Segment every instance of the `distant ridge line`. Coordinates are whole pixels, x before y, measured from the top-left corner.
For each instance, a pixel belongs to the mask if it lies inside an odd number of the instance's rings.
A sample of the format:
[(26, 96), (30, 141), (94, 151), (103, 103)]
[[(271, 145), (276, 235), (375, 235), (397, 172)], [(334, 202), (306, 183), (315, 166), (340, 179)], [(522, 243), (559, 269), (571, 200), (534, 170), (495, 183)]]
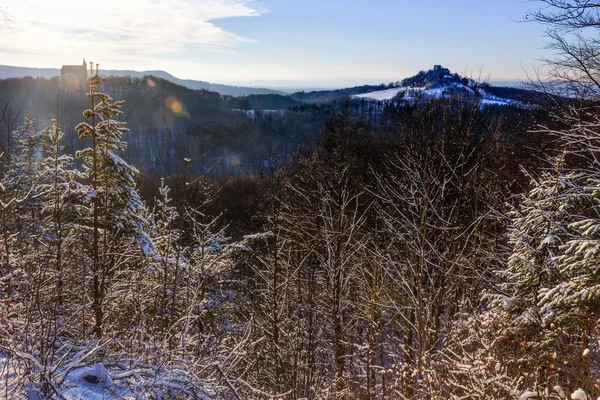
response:
[[(103, 70), (102, 74), (108, 76), (118, 76), (116, 77), (130, 76), (134, 78), (142, 78), (149, 75), (164, 79), (176, 84), (192, 89), (198, 90), (203, 89), (220, 93), (221, 95), (240, 96), (244, 96), (254, 94), (275, 94), (286, 95), (286, 93), (281, 91), (270, 89), (227, 85), (189, 79), (181, 79), (161, 70), (144, 71), (122, 70)], [(32, 77), (36, 78), (38, 77), (48, 79), (61, 76), (61, 72), (59, 68), (43, 68), (0, 65), (0, 79)]]

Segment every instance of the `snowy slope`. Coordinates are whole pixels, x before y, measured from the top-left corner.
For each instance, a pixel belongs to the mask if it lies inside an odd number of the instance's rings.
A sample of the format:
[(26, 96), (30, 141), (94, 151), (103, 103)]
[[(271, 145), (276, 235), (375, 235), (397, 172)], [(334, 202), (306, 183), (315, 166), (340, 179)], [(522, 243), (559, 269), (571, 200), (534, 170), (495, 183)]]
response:
[(399, 88), (395, 88), (377, 91), (351, 96), (354, 98), (363, 98), (381, 101), (390, 100), (396, 96), (399, 93), (406, 90), (406, 88), (397, 87)]
[[(458, 91), (462, 91), (470, 94), (474, 93), (473, 89), (459, 83), (452, 83), (447, 85), (430, 87), (399, 87), (351, 96), (357, 99), (364, 99), (376, 101), (390, 101), (400, 95), (402, 95), (401, 100), (408, 101), (412, 100), (417, 94), (426, 98), (438, 98), (456, 93)], [(489, 94), (480, 88), (478, 92), (481, 97), (482, 105), (500, 105), (504, 106), (511, 105), (519, 106), (522, 104), (516, 101), (497, 97)]]

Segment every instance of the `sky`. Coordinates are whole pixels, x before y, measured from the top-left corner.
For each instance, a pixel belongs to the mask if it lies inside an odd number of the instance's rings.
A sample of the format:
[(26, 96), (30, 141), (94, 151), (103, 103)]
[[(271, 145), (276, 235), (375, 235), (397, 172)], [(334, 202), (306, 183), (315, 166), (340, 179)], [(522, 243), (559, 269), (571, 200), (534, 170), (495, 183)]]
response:
[(100, 69), (164, 70), (178, 77), (230, 84), (277, 87), (343, 87), (361, 84), (397, 81), (439, 64), (468, 77), (501, 80), (521, 79), (533, 70), (545, 52), (544, 28), (538, 24), (522, 22), (528, 10), (537, 8), (539, 4), (522, 0), (148, 0), (131, 0), (83, 2), (78, 0), (0, 0), (0, 6), (9, 18), (0, 25), (0, 64), (18, 66), (59, 68), (64, 64), (80, 64), (83, 59), (100, 63)]

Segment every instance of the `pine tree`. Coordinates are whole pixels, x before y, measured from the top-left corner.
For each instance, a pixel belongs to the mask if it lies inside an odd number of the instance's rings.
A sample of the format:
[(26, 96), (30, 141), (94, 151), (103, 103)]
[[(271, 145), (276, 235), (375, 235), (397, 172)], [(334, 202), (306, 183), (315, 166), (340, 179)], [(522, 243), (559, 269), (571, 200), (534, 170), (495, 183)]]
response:
[(576, 189), (577, 176), (566, 169), (565, 162), (567, 150), (551, 162), (551, 168), (543, 172), (538, 179), (532, 178), (532, 188), (528, 193), (522, 196), (520, 204), (509, 213), (512, 223), (508, 233), (509, 246), (513, 247), (504, 270), (503, 266), (497, 273), (501, 280), (500, 293), (488, 296), (492, 308), (502, 316), (507, 324), (502, 336), (513, 339), (522, 354), (518, 354), (521, 363), (529, 371), (536, 371), (535, 380), (525, 382), (539, 390), (550, 386), (548, 371), (555, 365), (553, 355), (556, 349), (549, 337), (549, 325), (540, 309), (541, 293), (560, 279), (560, 269), (556, 258), (561, 252), (560, 248), (570, 236), (568, 226), (569, 220), (574, 210), (569, 198), (570, 193)]
[(498, 271), (503, 279), (501, 286), (502, 294), (494, 296), (492, 304), (512, 318), (516, 319), (525, 324), (533, 323), (541, 324), (539, 310), (537, 306), (540, 290), (557, 279), (558, 267), (555, 257), (559, 252), (559, 246), (564, 243), (568, 235), (566, 222), (571, 212), (566, 194), (574, 183), (563, 175), (565, 151), (561, 156), (554, 161), (552, 170), (543, 172), (539, 179), (532, 179), (532, 188), (527, 195), (523, 195), (519, 208), (511, 210), (512, 225), (509, 231), (509, 243), (512, 247), (512, 253), (509, 257), (506, 270)]
[[(595, 156), (597, 136), (592, 129), (581, 129), (589, 123), (577, 118), (572, 128), (554, 132), (564, 141), (565, 149), (562, 154), (554, 163), (552, 172), (543, 173), (527, 196), (523, 197), (519, 210), (513, 212), (513, 226), (509, 236), (513, 251), (507, 263), (507, 270), (499, 272), (503, 280), (501, 287), (502, 294), (492, 296), (492, 305), (505, 316), (512, 328), (509, 332), (522, 346), (521, 361), (528, 363), (527, 371), (536, 371), (535, 389), (547, 388), (557, 383), (571, 389), (579, 387), (589, 391), (593, 390), (591, 358), (585, 355), (597, 328), (600, 288), (597, 261), (600, 254), (600, 193), (599, 188), (600, 176)], [(556, 370), (557, 357), (564, 364)]]
[(77, 222), (82, 212), (81, 200), (79, 195), (82, 185), (77, 181), (83, 179), (83, 174), (74, 168), (74, 158), (63, 153), (64, 147), (61, 143), (65, 135), (59, 128), (56, 120), (52, 120), (52, 128), (42, 131), (43, 156), (40, 161), (39, 178), (35, 190), (40, 196), (42, 203), (41, 213), (44, 224), (44, 240), (48, 245), (48, 258), (53, 266), (57, 276), (57, 294), (58, 302), (61, 303), (64, 283), (63, 269), (65, 261), (75, 244), (77, 230)]
[(112, 119), (122, 114), (121, 108), (124, 101), (115, 101), (106, 94), (97, 90), (104, 79), (91, 67), (90, 92), (86, 94), (91, 100), (91, 108), (84, 111), (83, 115), (89, 122), (81, 123), (75, 128), (80, 139), (91, 139), (91, 146), (77, 152), (76, 156), (82, 159), (85, 165), (85, 172), (92, 185), (86, 186), (86, 197), (91, 203), (91, 214), (87, 222), (92, 231), (92, 297), (95, 322), (93, 332), (97, 337), (101, 337), (104, 314), (102, 303), (112, 274), (116, 265), (115, 247), (121, 247), (134, 241), (138, 243), (144, 256), (154, 253), (152, 241), (144, 231), (145, 220), (142, 216), (144, 206), (137, 192), (134, 178), (139, 172), (119, 157), (115, 152), (125, 150), (126, 145), (121, 136), (128, 131), (124, 123)]
[(156, 200), (156, 205), (153, 211), (151, 228), (153, 228), (151, 232), (156, 249), (152, 270), (154, 278), (157, 282), (156, 291), (153, 298), (156, 321), (162, 321), (157, 330), (167, 329), (174, 318), (175, 311), (182, 308), (176, 306), (175, 301), (177, 292), (184, 283), (180, 273), (181, 269), (190, 267), (188, 261), (182, 254), (183, 249), (180, 242), (181, 238), (181, 232), (177, 227), (179, 215), (170, 195), (170, 189), (165, 183), (163, 178), (159, 190), (159, 196)]
[(596, 355), (589, 355), (591, 349), (597, 349), (597, 336), (600, 332), (600, 315), (598, 311), (600, 306), (600, 271), (598, 267), (600, 256), (600, 172), (596, 160), (595, 139), (577, 134), (575, 140), (578, 144), (585, 143), (587, 155), (569, 175), (575, 184), (565, 197), (570, 206), (570, 215), (565, 220), (565, 224), (569, 231), (569, 236), (554, 259), (557, 265), (558, 279), (541, 289), (538, 303), (545, 326), (556, 327), (547, 332), (545, 340), (555, 345), (562, 354), (565, 364), (563, 378), (570, 389), (580, 387), (593, 394), (596, 382), (593, 374), (600, 366)]
[(37, 236), (39, 232), (38, 217), (42, 207), (40, 197), (36, 190), (35, 185), (36, 180), (39, 175), (40, 161), (42, 153), (41, 142), (42, 133), (35, 130), (35, 121), (31, 118), (31, 114), (27, 112), (25, 117), (23, 126), (14, 133), (17, 137), (17, 144), (16, 153), (13, 158), (10, 168), (7, 174), (6, 185), (7, 190), (16, 198), (21, 199), (17, 210), (18, 216), (17, 230), (20, 232), (20, 243), (22, 244)]
[[(31, 265), (28, 259), (40, 243), (36, 240), (39, 233), (39, 224), (37, 218), (41, 208), (40, 200), (35, 191), (34, 185), (39, 169), (40, 145), (40, 133), (35, 131), (35, 122), (31, 117), (30, 113), (27, 113), (23, 125), (10, 135), (18, 140), (14, 155), (7, 158), (9, 164), (5, 165), (6, 173), (0, 185), (0, 210), (2, 230), (2, 250), (3, 274), (7, 274), (24, 267)], [(10, 297), (11, 286), (8, 285), (8, 293)]]

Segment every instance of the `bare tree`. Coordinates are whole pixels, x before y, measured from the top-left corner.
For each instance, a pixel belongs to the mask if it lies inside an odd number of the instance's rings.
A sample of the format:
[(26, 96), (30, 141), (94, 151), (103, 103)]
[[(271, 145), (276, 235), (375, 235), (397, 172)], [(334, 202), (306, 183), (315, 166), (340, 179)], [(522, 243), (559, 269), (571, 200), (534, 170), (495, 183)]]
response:
[(538, 89), (567, 94), (571, 97), (579, 99), (598, 100), (600, 93), (600, 34), (600, 2), (584, 0), (530, 0), (534, 4), (541, 4), (539, 9), (528, 12), (524, 20), (540, 23), (546, 27), (547, 47), (553, 54), (541, 60), (548, 69), (548, 79), (543, 86), (537, 86)]

